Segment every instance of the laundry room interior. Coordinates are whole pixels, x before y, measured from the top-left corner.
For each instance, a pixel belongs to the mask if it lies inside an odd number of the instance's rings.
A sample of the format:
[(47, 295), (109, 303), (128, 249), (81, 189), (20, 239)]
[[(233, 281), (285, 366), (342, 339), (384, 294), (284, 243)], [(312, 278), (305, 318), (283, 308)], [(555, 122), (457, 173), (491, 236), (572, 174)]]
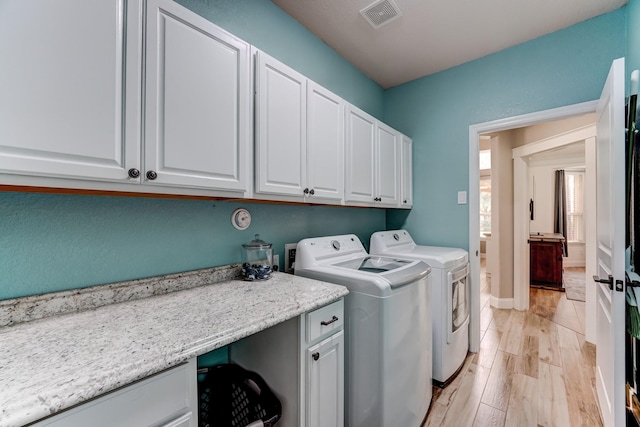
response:
[[(598, 392), (596, 305), (600, 297), (591, 277), (604, 277), (598, 263), (595, 210), (597, 106), (614, 60), (624, 57), (623, 97), (630, 95), (632, 70), (640, 68), (640, 0), (590, 1), (590, 16), (577, 4), (576, 21), (553, 29), (543, 26), (513, 42), (501, 44), (502, 35), (483, 35), (487, 49), (473, 51), (466, 28), (473, 16), (466, 12), (447, 29), (430, 18), (424, 22), (448, 35), (429, 44), (469, 58), (423, 74), (408, 65), (362, 66), (357, 44), (334, 46), (294, 0), (110, 0), (101, 5), (75, 0), (19, 8), (17, 0), (0, 3), (0, 49), (13, 65), (0, 72), (0, 99), (0, 153), (0, 335), (0, 366), (7, 366), (0, 389), (0, 425), (63, 425), (84, 415), (150, 413), (149, 425), (202, 426), (201, 389), (207, 369), (236, 363), (258, 373), (278, 399), (272, 426), (303, 426), (620, 425), (620, 416), (603, 412)], [(386, 46), (384, 30), (402, 31), (408, 12), (375, 31), (359, 12), (350, 18), (346, 14), (333, 23), (362, 30), (372, 46)], [(627, 425), (640, 425), (640, 406), (629, 373), (613, 382)], [(534, 270), (556, 268), (531, 253), (531, 240), (562, 252), (559, 279), (533, 283)], [(269, 253), (265, 281), (245, 274), (244, 250), (253, 242)], [(564, 171), (565, 199), (571, 200), (560, 241), (556, 239), (556, 171)], [(125, 404), (136, 384), (153, 394), (143, 412)], [(165, 376), (175, 400), (160, 411), (153, 384)], [(207, 93), (198, 80), (232, 100), (226, 109), (199, 95)], [(414, 57), (429, 57), (426, 47), (409, 35), (407, 44)], [(372, 145), (368, 153), (353, 142), (364, 135), (394, 146)], [(222, 135), (234, 143), (201, 151), (198, 145)], [(414, 365), (426, 383), (394, 367), (390, 363)], [(123, 410), (101, 405), (112, 395), (123, 396)], [(371, 360), (358, 365), (355, 346), (370, 349)], [(406, 327), (389, 336), (392, 312)], [(210, 82), (213, 72), (233, 77), (233, 84)], [(322, 0), (330, 14), (340, 10), (336, 0)], [(286, 103), (271, 94), (274, 87), (287, 93)], [(335, 117), (335, 128), (311, 118)], [(54, 382), (42, 379), (55, 362)], [(360, 398), (366, 389), (375, 410)], [(338, 189), (314, 185), (323, 178)], [(162, 85), (175, 77), (177, 90)], [(412, 2), (395, 0), (400, 10)], [(514, 20), (503, 31), (523, 24)], [(97, 364), (109, 363), (101, 374)]]

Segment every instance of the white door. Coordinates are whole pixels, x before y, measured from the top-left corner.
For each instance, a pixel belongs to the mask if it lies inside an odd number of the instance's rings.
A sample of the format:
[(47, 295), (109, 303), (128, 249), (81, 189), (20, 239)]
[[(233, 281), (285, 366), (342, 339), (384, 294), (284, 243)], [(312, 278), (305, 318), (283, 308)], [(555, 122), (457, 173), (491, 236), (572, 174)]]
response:
[(399, 203), (400, 185), (401, 176), (399, 173), (401, 149), (401, 134), (383, 123), (378, 122), (376, 128), (377, 135), (376, 156), (376, 169), (375, 173), (376, 179), (376, 195), (379, 203), (383, 205), (396, 207)]
[(376, 197), (374, 193), (374, 185), (375, 174), (374, 167), (375, 145), (375, 131), (376, 119), (353, 106), (349, 105), (347, 109), (346, 155), (345, 196), (345, 201), (362, 202), (373, 204)]
[(411, 208), (412, 206), (412, 163), (412, 141), (409, 137), (402, 135), (401, 177), (402, 175), (401, 184), (401, 201), (400, 206), (404, 208)]
[(122, 181), (129, 181), (128, 170), (139, 168), (140, 47), (138, 42), (140, 27), (139, 2), (119, 0), (92, 1), (76, 0), (61, 1), (34, 0), (30, 1), (2, 1), (0, 7), (0, 144), (0, 172), (30, 175)]
[(143, 179), (147, 184), (171, 185), (245, 191), (248, 185), (246, 159), (250, 140), (250, 58), (249, 45), (222, 30), (214, 24), (170, 0), (149, 0), (147, 4), (146, 119), (145, 149)]
[(312, 201), (316, 198), (321, 198), (340, 201), (344, 198), (344, 110), (345, 102), (340, 98), (326, 89), (311, 81), (308, 81), (307, 110), (307, 183), (310, 194), (309, 200)]
[(624, 372), (625, 360), (624, 356), (625, 344), (624, 336), (625, 328), (625, 296), (624, 291), (625, 263), (624, 259), (625, 241), (624, 193), (625, 189), (624, 142), (624, 79), (624, 57), (614, 61), (606, 81), (597, 109), (597, 265), (596, 298), (597, 345), (596, 352), (596, 385), (598, 398), (605, 427), (621, 426), (625, 425), (625, 388)]
[(307, 420), (306, 427), (342, 427), (344, 423), (344, 331), (340, 331), (307, 350), (307, 364), (306, 393), (307, 399), (306, 408)]
[(256, 192), (304, 197), (306, 170), (306, 114), (307, 78), (261, 51), (256, 56), (256, 165)]

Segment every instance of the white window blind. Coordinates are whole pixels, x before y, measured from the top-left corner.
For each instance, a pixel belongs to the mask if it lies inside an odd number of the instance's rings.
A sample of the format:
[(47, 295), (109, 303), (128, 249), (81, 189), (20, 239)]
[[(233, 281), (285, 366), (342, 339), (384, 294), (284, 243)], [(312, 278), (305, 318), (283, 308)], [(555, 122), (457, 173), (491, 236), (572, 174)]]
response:
[(584, 228), (584, 172), (567, 172), (565, 174), (565, 182), (567, 197), (567, 240), (571, 242), (584, 242), (584, 237), (585, 233)]

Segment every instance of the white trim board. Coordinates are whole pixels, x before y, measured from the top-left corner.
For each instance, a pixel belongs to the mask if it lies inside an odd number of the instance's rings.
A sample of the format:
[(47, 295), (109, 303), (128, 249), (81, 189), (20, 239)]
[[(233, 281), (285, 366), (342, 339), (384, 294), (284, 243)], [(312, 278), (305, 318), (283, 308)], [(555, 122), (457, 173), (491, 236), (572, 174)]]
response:
[(513, 309), (514, 307), (514, 302), (513, 298), (499, 298), (492, 296), (490, 298), (490, 302), (491, 306), (500, 309)]
[[(487, 122), (469, 125), (469, 247), (471, 274), (470, 279), (471, 284), (470, 291), (470, 351), (478, 352), (480, 343), (480, 266), (479, 251), (480, 247), (479, 224), (479, 139), (481, 134), (506, 130), (538, 124), (547, 121), (560, 119), (596, 112), (597, 100), (581, 103)], [(521, 285), (514, 287), (514, 308), (521, 310), (529, 309), (528, 282), (524, 293)], [(514, 233), (522, 233), (522, 230), (514, 230)], [(518, 193), (514, 187), (514, 195)], [(514, 261), (519, 258), (514, 256)]]

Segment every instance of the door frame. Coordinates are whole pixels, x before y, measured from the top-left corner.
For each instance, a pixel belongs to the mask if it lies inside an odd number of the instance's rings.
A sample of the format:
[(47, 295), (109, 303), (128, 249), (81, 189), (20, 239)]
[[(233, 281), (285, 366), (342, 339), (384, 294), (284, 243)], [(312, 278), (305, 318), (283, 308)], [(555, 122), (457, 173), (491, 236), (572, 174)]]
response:
[[(480, 135), (484, 133), (504, 131), (510, 129), (534, 125), (548, 121), (562, 119), (584, 114), (595, 112), (599, 101), (595, 100), (546, 110), (475, 124), (469, 126), (469, 248), (471, 273), (470, 306), (470, 351), (477, 352), (480, 346), (480, 261), (479, 254), (480, 250), (479, 219), (479, 141)], [(529, 308), (528, 293), (523, 291), (522, 286), (514, 288), (514, 308), (518, 310), (525, 310)], [(522, 276), (522, 266), (517, 262), (518, 254), (514, 255), (514, 279)]]

